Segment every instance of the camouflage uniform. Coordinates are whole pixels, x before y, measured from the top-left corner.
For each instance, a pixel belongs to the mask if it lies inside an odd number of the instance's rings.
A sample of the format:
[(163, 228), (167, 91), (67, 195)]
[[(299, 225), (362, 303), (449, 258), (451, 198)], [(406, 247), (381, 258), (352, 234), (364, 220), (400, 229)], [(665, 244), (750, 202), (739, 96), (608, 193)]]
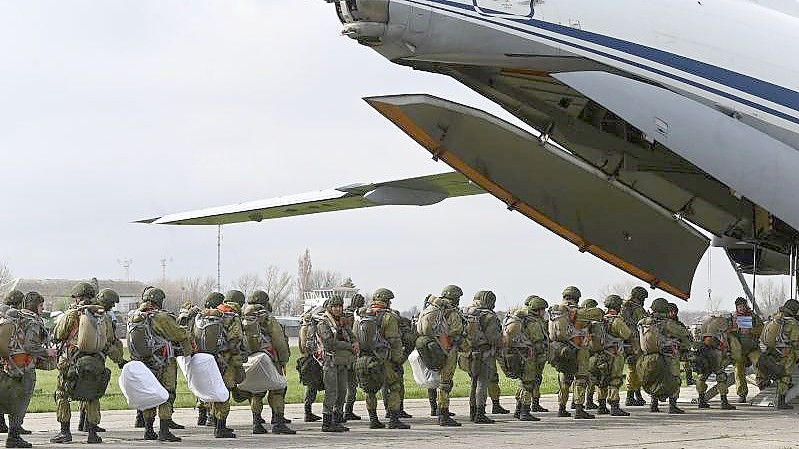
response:
[[(232, 392), (235, 388), (244, 378), (242, 346), (243, 332), (240, 316), (241, 308), (245, 300), (243, 293), (237, 290), (230, 290), (225, 296), (225, 301), (215, 309), (202, 311), (202, 313), (217, 314), (223, 317), (222, 323), (226, 346), (215, 357), (227, 389)], [(230, 411), (230, 397), (227, 401), (209, 404), (211, 411), (216, 420), (215, 438), (228, 438), (235, 437), (234, 433), (226, 427), (226, 421)]]
[[(245, 335), (246, 347), (248, 353), (263, 352), (270, 356), (281, 374), (285, 374), (286, 366), (290, 357), (290, 350), (288, 340), (283, 327), (269, 311), (268, 295), (262, 291), (255, 291), (250, 296), (248, 303), (242, 311), (243, 319), (257, 324), (258, 335)], [(250, 397), (250, 402), (253, 419), (253, 434), (267, 433), (262, 424), (263, 399), (266, 397), (272, 413), (273, 432), (280, 434), (295, 434), (296, 432), (287, 427), (284, 414), (285, 406), (285, 389), (271, 390), (266, 393), (254, 394)]]
[[(207, 403), (198, 399), (196, 403), (196, 406), (198, 410), (198, 417), (197, 424), (201, 426), (205, 425), (209, 427), (216, 427), (216, 420), (210, 412), (210, 404)], [(224, 294), (217, 292), (209, 292), (204, 299), (204, 309), (215, 309), (224, 302)], [(185, 324), (185, 326), (191, 335), (193, 334), (194, 324), (194, 317)], [(195, 306), (193, 303), (184, 304), (184, 307), (188, 306), (189, 309)]]
[(797, 351), (799, 351), (799, 322), (796, 317), (799, 312), (799, 302), (791, 298), (781, 307), (779, 312), (774, 314), (763, 330), (762, 339), (766, 347), (766, 351), (761, 357), (773, 358), (782, 368), (782, 374), (777, 380), (777, 409), (793, 409), (792, 405), (786, 402), (786, 394), (791, 384), (791, 378), (797, 362)]
[(537, 296), (529, 296), (525, 302), (526, 307), (508, 312), (503, 327), (504, 351), (507, 355), (520, 356), (523, 363), (522, 371), (519, 377), (519, 387), (516, 394), (516, 410), (513, 416), (523, 421), (538, 421), (539, 419), (531, 415), (530, 411), (541, 412), (549, 411), (540, 406), (540, 386), (548, 352), (548, 337), (547, 324), (544, 314), (548, 305), (545, 300)]
[[(343, 408), (345, 403), (349, 376), (347, 371), (354, 362), (358, 347), (350, 328), (342, 326), (343, 301), (340, 297), (335, 296), (328, 301), (327, 309), (317, 326), (317, 335), (321, 343), (323, 354), (323, 374), (325, 389), (325, 399), (323, 405), (323, 419), (322, 430), (326, 432), (340, 432), (350, 430), (341, 424), (343, 420)], [(342, 310), (341, 314), (336, 315), (334, 309)]]
[(699, 355), (704, 362), (703, 372), (700, 372), (696, 382), (696, 387), (698, 395), (698, 408), (711, 408), (706, 399), (707, 385), (707, 379), (712, 374), (716, 376), (717, 388), (721, 398), (721, 408), (727, 410), (736, 409), (728, 401), (728, 376), (725, 369), (730, 364), (729, 341), (729, 334), (732, 328), (732, 319), (728, 316), (723, 317), (712, 317), (704, 322), (701, 329), (702, 333)]
[[(602, 322), (596, 324), (602, 327), (602, 336), (599, 353), (593, 356), (595, 367), (601, 367), (599, 379), (595, 379), (595, 383), (599, 386), (598, 401), (598, 414), (609, 414), (613, 416), (630, 416), (627, 412), (620, 408), (620, 396), (619, 392), (624, 380), (625, 357), (624, 345), (632, 339), (633, 330), (628, 327), (618, 313), (622, 305), (622, 299), (614, 294), (606, 298), (604, 305), (608, 310)], [(611, 405), (610, 411), (607, 408), (607, 404)], [(597, 337), (592, 334), (592, 340)]]
[(760, 357), (760, 351), (759, 342), (764, 326), (762, 318), (752, 311), (744, 298), (737, 298), (735, 302), (736, 306), (736, 312), (734, 316), (734, 328), (730, 336), (730, 350), (735, 369), (735, 375), (737, 387), (736, 391), (739, 398), (739, 403), (746, 403), (748, 392), (748, 383), (746, 377), (746, 367), (750, 365), (757, 368)]
[(587, 329), (588, 323), (577, 320), (578, 306), (578, 301), (580, 297), (580, 291), (575, 287), (567, 287), (563, 293), (563, 303), (552, 308), (552, 318), (567, 316), (571, 324), (566, 334), (556, 335), (550, 332), (550, 339), (569, 346), (576, 354), (576, 370), (572, 372), (558, 372), (559, 388), (558, 398), (559, 404), (558, 417), (568, 417), (572, 415), (565, 410), (574, 384), (574, 394), (573, 401), (576, 411), (574, 415), (575, 419), (590, 419), (594, 416), (584, 411), (585, 394), (590, 374), (589, 373), (590, 351), (586, 346), (588, 333)]
[[(315, 319), (314, 315), (317, 311), (313, 309), (307, 312), (301, 317), (299, 333), (299, 349), (302, 357), (315, 357), (311, 348), (315, 346), (316, 340), (316, 335), (309, 335), (313, 326)], [(316, 400), (318, 392), (316, 386), (311, 385), (307, 385), (304, 400), (304, 422), (315, 422), (323, 419), (312, 412), (312, 408), (313, 404)]]
[(492, 291), (479, 291), (475, 295), (472, 305), (464, 310), (463, 314), (467, 319), (467, 336), (469, 340), (470, 351), (461, 353), (460, 357), (464, 358), (464, 364), (471, 378), (470, 413), (470, 420), (478, 424), (491, 424), (495, 422), (486, 416), (486, 404), (489, 386), (498, 378), (497, 369), (497, 354), (502, 342), (502, 327), (499, 319), (494, 311), (496, 296)]
[[(348, 385), (344, 418), (345, 421), (352, 420), (359, 420), (362, 418), (353, 412), (354, 404), (356, 400), (358, 383), (355, 374), (354, 367), (351, 367), (348, 373)], [(356, 294), (351, 298), (349, 306), (344, 310), (345, 321), (344, 326), (351, 326), (354, 322), (354, 316), (360, 308), (365, 307), (365, 300), (363, 296), (359, 294)]]
[(628, 369), (627, 386), (627, 393), (625, 405), (630, 406), (640, 406), (647, 405), (641, 394), (641, 383), (640, 378), (637, 372), (636, 364), (637, 360), (640, 355), (640, 344), (636, 330), (639, 321), (649, 315), (644, 308), (644, 301), (648, 297), (648, 293), (646, 289), (642, 287), (635, 287), (631, 292), (628, 300), (624, 301), (620, 314), (629, 328), (634, 331), (631, 341), (629, 346), (626, 346), (626, 360)]

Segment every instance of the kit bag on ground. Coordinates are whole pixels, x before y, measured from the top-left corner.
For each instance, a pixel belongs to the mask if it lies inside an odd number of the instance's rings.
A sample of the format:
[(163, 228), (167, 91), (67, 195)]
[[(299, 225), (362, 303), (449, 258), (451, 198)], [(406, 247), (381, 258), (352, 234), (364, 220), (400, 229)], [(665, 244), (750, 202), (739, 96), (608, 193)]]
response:
[(362, 355), (356, 359), (354, 370), (358, 384), (363, 391), (367, 393), (376, 393), (382, 388), (385, 378), (385, 363), (377, 357), (372, 355)]
[(223, 379), (218, 366), (214, 357), (209, 354), (199, 353), (189, 357), (181, 356), (176, 357), (178, 365), (185, 376), (189, 390), (200, 400), (204, 402), (224, 402), (228, 400), (230, 396)]
[(419, 351), (415, 350), (408, 357), (409, 364), (410, 364), (415, 382), (422, 388), (427, 389), (439, 388), (441, 381), (440, 373), (427, 367), (421, 357)]
[(127, 401), (129, 409), (144, 410), (154, 408), (166, 402), (169, 398), (169, 394), (152, 372), (143, 362), (133, 360), (125, 364), (119, 377), (118, 382), (120, 389)]
[(108, 317), (103, 309), (97, 306), (85, 306), (80, 309), (80, 313), (77, 336), (77, 346), (80, 352), (86, 354), (95, 354), (100, 353), (106, 348), (109, 336), (111, 326)]
[(300, 380), (302, 384), (311, 388), (321, 391), (325, 389), (322, 369), (318, 361), (312, 355), (306, 355), (298, 358), (296, 365)]
[(65, 375), (65, 390), (70, 400), (91, 401), (101, 398), (105, 394), (111, 375), (111, 371), (105, 367), (103, 357), (92, 355), (82, 355), (70, 366)]
[(283, 390), (287, 385), (287, 381), (286, 377), (280, 374), (277, 368), (269, 355), (263, 352), (257, 352), (249, 356), (247, 361), (243, 365), (245, 372), (245, 380), (238, 385), (238, 389), (253, 394), (261, 394), (268, 391)]
[(416, 345), (416, 349), (425, 366), (434, 371), (440, 371), (446, 362), (448, 355), (441, 346), (437, 338), (430, 336), (420, 336), (417, 340)]

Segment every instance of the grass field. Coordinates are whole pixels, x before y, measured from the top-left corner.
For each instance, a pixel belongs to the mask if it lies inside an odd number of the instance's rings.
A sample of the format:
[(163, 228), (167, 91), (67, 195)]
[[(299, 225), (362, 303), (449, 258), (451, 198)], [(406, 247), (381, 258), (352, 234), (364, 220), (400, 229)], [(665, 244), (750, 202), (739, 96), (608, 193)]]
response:
[[(57, 371), (38, 371), (37, 385), (29, 412), (51, 412), (55, 410), (55, 405), (53, 395), (57, 381)], [(118, 386), (118, 378), (120, 371), (110, 360), (107, 365), (112, 371), (112, 375), (106, 395), (101, 400), (101, 405), (103, 410), (127, 409), (127, 403)], [(303, 401), (304, 395), (304, 386), (300, 383), (296, 367), (296, 359), (298, 351), (295, 347), (292, 352), (292, 358), (288, 365), (287, 375), (289, 387), (286, 399), (288, 403), (299, 403)], [(186, 386), (185, 378), (179, 373), (176, 407), (194, 407), (195, 399)], [(411, 372), (410, 367), (406, 362), (405, 374), (406, 398), (427, 398), (427, 392), (415, 384)], [(464, 397), (469, 395), (470, 382), (467, 374), (461, 370), (457, 370), (454, 382), (453, 397)], [(543, 394), (557, 392), (557, 373), (548, 365), (545, 371), (541, 390)], [(512, 379), (506, 378), (500, 369), (500, 386), (503, 395), (511, 395), (515, 393), (518, 382)], [(323, 394), (319, 395), (318, 401), (323, 400)], [(359, 392), (359, 400), (363, 394)]]

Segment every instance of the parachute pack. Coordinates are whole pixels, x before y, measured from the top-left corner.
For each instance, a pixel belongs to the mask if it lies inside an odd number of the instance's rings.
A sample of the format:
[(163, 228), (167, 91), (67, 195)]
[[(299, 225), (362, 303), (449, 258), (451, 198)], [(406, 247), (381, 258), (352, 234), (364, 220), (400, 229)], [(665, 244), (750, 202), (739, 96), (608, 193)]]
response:
[(77, 347), (79, 351), (85, 354), (97, 354), (102, 352), (106, 348), (113, 325), (103, 309), (97, 306), (84, 306), (79, 309), (80, 313), (78, 326), (77, 339)]
[(415, 327), (410, 319), (397, 314), (399, 322), (399, 327), (404, 353), (407, 357), (415, 349), (416, 342), (418, 335)]
[(245, 349), (250, 353), (265, 352), (272, 358), (274, 358), (272, 339), (270, 335), (264, 332), (257, 316), (249, 315), (242, 316), (242, 326), (244, 337)]
[(361, 355), (356, 360), (354, 368), (355, 373), (358, 384), (365, 393), (376, 393), (381, 389), (385, 380), (385, 363), (377, 357), (372, 355)]
[(641, 384), (644, 390), (655, 398), (663, 401), (667, 400), (671, 397), (679, 390), (681, 379), (679, 375), (679, 367), (676, 367), (677, 373), (673, 372), (672, 366), (664, 355), (656, 353), (650, 353), (639, 357), (636, 363), (636, 369), (641, 378)]
[(420, 335), (437, 337), (444, 336), (448, 336), (449, 332), (449, 327), (446, 318), (447, 310), (447, 306), (441, 298), (429, 297), (428, 300), (429, 303), (420, 314), (417, 323), (417, 330)]
[(130, 314), (127, 326), (128, 342), (128, 348), (132, 358), (135, 360), (145, 361), (152, 365), (154, 363), (160, 366), (166, 363), (169, 356), (170, 342), (156, 333), (153, 329), (153, 325), (152, 321), (155, 313), (150, 311), (145, 312), (135, 311)]
[(105, 367), (104, 362), (96, 355), (84, 355), (77, 358), (74, 364), (70, 366), (64, 378), (65, 390), (67, 394), (72, 400), (89, 401), (95, 400), (100, 398), (105, 394), (111, 375), (111, 371)]
[(420, 358), (426, 367), (434, 371), (440, 371), (443, 367), (448, 357), (448, 353), (442, 348), (437, 338), (423, 335), (418, 338), (416, 344), (416, 350), (418, 351)]
[(550, 340), (555, 341), (566, 342), (577, 333), (570, 310), (564, 310), (564, 308), (560, 306), (554, 306), (549, 308), (550, 319), (548, 332)]
[(470, 307), (463, 311), (463, 315), (466, 322), (465, 331), (466, 329), (466, 336), (470, 343), (472, 348), (479, 348), (489, 344), (483, 328), (483, 317), (493, 313), (488, 310), (484, 309)]
[(659, 354), (668, 344), (663, 331), (664, 320), (657, 319), (650, 317), (641, 321), (638, 325), (641, 349), (644, 354)]
[(5, 358), (23, 352), (22, 348), (22, 344), (24, 337), (21, 326), (22, 320), (18, 310), (12, 309), (6, 309), (0, 316), (0, 357)]
[(381, 333), (381, 325), (387, 311), (383, 309), (363, 308), (355, 318), (355, 326), (356, 337), (360, 346), (360, 351), (365, 354), (372, 355), (377, 355), (384, 358), (387, 357), (387, 351), (391, 346)]
[(226, 349), (227, 341), (224, 325), (224, 317), (218, 314), (200, 313), (195, 317), (194, 330), (194, 335), (196, 344), (198, 348), (198, 352), (216, 355)]
[(179, 311), (177, 319), (177, 324), (187, 330), (193, 334), (193, 328), (195, 319), (201, 310), (199, 307), (191, 303), (187, 303), (182, 306)]

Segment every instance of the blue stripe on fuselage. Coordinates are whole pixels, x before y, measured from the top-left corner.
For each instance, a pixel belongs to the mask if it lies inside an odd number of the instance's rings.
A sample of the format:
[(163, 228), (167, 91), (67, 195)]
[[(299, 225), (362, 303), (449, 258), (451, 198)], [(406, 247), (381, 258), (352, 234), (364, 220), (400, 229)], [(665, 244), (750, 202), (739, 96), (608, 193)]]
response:
[[(506, 18), (506, 20), (595, 44), (667, 66), (752, 95), (765, 100), (799, 111), (799, 93), (790, 89), (696, 60), (631, 42), (603, 35), (530, 18)], [(467, 14), (413, 0), (404, 0), (410, 3), (442, 10), (525, 33), (622, 62), (681, 82), (740, 103), (795, 123), (799, 124), (799, 118), (760, 104), (662, 70), (588, 47), (494, 20), (490, 18)], [(473, 12), (472, 6), (447, 0), (426, 0), (431, 2)]]

